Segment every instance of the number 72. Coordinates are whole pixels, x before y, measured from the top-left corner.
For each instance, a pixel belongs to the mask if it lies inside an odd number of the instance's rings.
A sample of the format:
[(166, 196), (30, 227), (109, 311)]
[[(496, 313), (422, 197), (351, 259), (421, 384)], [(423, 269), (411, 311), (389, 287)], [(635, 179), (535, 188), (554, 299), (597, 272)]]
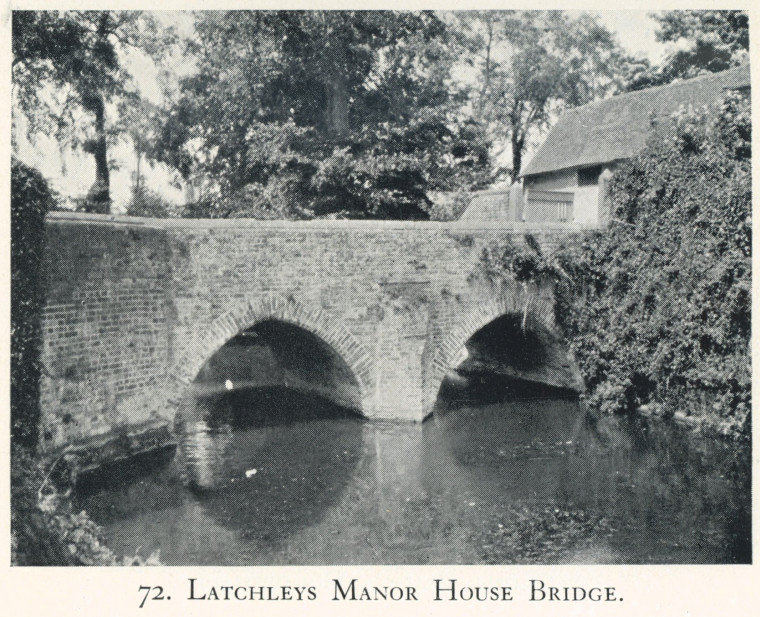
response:
[(152, 590), (155, 591), (155, 595), (149, 599), (153, 600), (163, 600), (168, 599), (163, 596), (163, 587), (159, 586), (151, 587), (153, 586), (140, 586), (138, 591), (145, 591), (145, 594), (139, 608), (143, 608), (145, 603), (149, 598), (149, 595)]

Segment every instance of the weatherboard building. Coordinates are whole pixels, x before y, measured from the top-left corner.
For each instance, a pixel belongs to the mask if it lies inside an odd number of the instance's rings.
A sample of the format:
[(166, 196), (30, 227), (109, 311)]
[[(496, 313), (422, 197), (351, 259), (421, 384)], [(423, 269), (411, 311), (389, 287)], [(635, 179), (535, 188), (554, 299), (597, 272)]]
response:
[[(523, 191), (484, 192), (476, 193), (461, 220), (487, 220), (495, 218), (531, 222), (565, 222), (597, 227), (604, 226), (609, 220), (609, 205), (607, 201), (607, 185), (617, 165), (633, 156), (643, 149), (653, 127), (683, 107), (699, 108), (719, 100), (730, 90), (750, 92), (750, 67), (746, 64), (735, 68), (669, 84), (623, 94), (568, 110), (560, 118), (522, 172)], [(496, 208), (494, 199), (503, 201)]]

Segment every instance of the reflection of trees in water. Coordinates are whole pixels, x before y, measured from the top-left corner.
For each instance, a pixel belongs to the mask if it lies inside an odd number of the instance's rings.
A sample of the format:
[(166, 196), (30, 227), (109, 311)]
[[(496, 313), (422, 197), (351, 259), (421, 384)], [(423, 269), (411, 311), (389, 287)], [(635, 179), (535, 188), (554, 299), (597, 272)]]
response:
[[(629, 546), (636, 546), (638, 557), (628, 558), (630, 562), (647, 562), (650, 555), (656, 555), (655, 562), (690, 563), (747, 562), (749, 546), (749, 493), (741, 488), (747, 476), (743, 474), (731, 480), (729, 471), (737, 454), (729, 444), (701, 437), (675, 426), (640, 418), (605, 417), (590, 422), (588, 431), (592, 436), (583, 457), (575, 463), (572, 475), (576, 504), (589, 511), (598, 513), (612, 520), (617, 530), (610, 543), (624, 555), (631, 553)], [(739, 451), (739, 459), (748, 460), (748, 452)]]
[(477, 393), (464, 392), (465, 403), (441, 402), (442, 411), (426, 423), (427, 439), (422, 463), (426, 470), (423, 483), (432, 491), (444, 491), (459, 497), (455, 482), (476, 501), (479, 493), (494, 504), (492, 511), (497, 511), (500, 498), (507, 525), (511, 506), (535, 508), (537, 513), (547, 505), (610, 521), (616, 533), (602, 540), (629, 562), (749, 562), (751, 546), (749, 451), (708, 438), (701, 438), (679, 428), (640, 419), (588, 416), (578, 403), (562, 399), (507, 401), (483, 405), (473, 401)]
[[(624, 478), (620, 496), (613, 504), (623, 517), (629, 517), (629, 512), (619, 507), (628, 502), (630, 510), (637, 506), (639, 517), (647, 521), (647, 527), (640, 530), (641, 535), (671, 532), (673, 561), (748, 561), (750, 548), (749, 450), (730, 443), (693, 434), (677, 426), (668, 426), (660, 422), (640, 420), (619, 420), (633, 436), (631, 447), (620, 448), (618, 443), (608, 453), (608, 458), (625, 458), (629, 463), (630, 472)], [(731, 471), (737, 464), (745, 466), (747, 473), (732, 476)]]

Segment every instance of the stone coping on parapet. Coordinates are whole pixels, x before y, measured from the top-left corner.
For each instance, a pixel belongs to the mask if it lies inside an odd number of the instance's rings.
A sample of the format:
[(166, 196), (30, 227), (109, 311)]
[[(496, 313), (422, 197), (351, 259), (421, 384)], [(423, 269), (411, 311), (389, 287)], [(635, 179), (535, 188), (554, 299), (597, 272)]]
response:
[(65, 222), (73, 224), (87, 224), (118, 225), (169, 230), (174, 229), (270, 229), (309, 232), (352, 230), (368, 232), (375, 231), (411, 231), (415, 230), (468, 232), (485, 231), (500, 231), (520, 233), (541, 232), (579, 232), (596, 230), (600, 227), (577, 223), (561, 222), (520, 222), (462, 221), (363, 220), (347, 219), (279, 220), (265, 220), (240, 218), (220, 219), (158, 218), (134, 217), (122, 215), (100, 214), (60, 211), (54, 211), (47, 214), (46, 219), (51, 222)]

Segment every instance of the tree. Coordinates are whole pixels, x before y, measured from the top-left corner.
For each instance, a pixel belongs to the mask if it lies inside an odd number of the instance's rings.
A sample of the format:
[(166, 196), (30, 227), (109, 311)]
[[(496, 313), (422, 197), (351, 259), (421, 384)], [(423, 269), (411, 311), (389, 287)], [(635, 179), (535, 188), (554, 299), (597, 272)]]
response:
[(676, 409), (703, 411), (722, 422), (724, 430), (737, 435), (748, 428), (751, 381), (751, 247), (752, 243), (751, 128), (749, 100), (731, 93), (726, 100), (705, 110), (680, 112), (656, 130), (644, 151), (618, 168), (611, 182), (611, 196), (616, 220), (609, 231), (579, 254), (569, 256), (586, 282), (587, 295), (578, 312), (569, 311), (570, 325), (594, 399), (609, 410), (625, 410), (646, 403), (668, 415)]
[(704, 73), (722, 71), (736, 66), (748, 60), (749, 48), (749, 31), (748, 16), (746, 12), (736, 10), (714, 11), (688, 10), (690, 11), (669, 11), (651, 16), (661, 25), (656, 34), (657, 41), (674, 44), (674, 50), (669, 54), (661, 65), (642, 70), (631, 79), (628, 90), (636, 90), (669, 83), (676, 79), (687, 79)]
[(493, 141), (504, 141), (509, 144), (512, 164), (509, 172), (513, 181), (519, 177), (523, 155), (532, 137), (547, 125), (550, 119), (565, 106), (577, 106), (612, 94), (622, 85), (625, 69), (633, 60), (624, 54), (611, 32), (590, 15), (584, 14), (574, 19), (559, 11), (470, 11), (457, 14), (469, 52), (469, 63), (479, 71), (478, 87), (472, 90), (475, 116)]
[(171, 39), (170, 33), (164, 32), (159, 36), (156, 22), (142, 12), (86, 11), (76, 12), (14, 11), (12, 15), (13, 79), (15, 100), (18, 110), (28, 118), (30, 134), (41, 132), (54, 135), (59, 141), (67, 140), (93, 155), (96, 167), (96, 176), (85, 203), (86, 210), (108, 212), (110, 208), (110, 179), (108, 155), (108, 140), (115, 136), (114, 121), (109, 127), (108, 106), (114, 102), (123, 107), (138, 98), (135, 87), (119, 58), (126, 48), (140, 49), (155, 56)]
[(217, 194), (193, 213), (214, 216), (284, 216), (289, 217), (336, 216), (426, 218), (429, 190), (445, 190), (460, 182), (476, 185), (488, 175), (488, 148), (476, 124), (466, 122), (461, 110), (464, 95), (451, 89), (448, 79), (456, 56), (445, 23), (430, 12), (336, 11), (247, 11), (201, 14), (196, 25), (197, 35), (187, 48), (198, 66), (198, 73), (183, 81), (181, 98), (173, 108), (159, 140), (157, 156), (186, 175), (206, 174), (218, 183)]

